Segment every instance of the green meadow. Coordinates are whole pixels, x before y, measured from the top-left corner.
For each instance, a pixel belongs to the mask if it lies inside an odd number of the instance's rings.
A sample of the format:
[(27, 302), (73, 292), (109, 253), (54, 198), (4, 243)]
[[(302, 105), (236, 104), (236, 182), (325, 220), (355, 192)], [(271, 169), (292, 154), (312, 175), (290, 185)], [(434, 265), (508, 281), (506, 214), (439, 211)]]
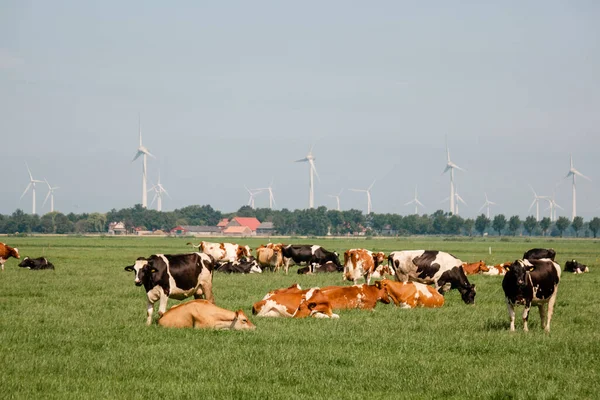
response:
[[(470, 276), (469, 280), (477, 285), (476, 305), (465, 305), (456, 291), (448, 293), (443, 308), (404, 310), (380, 303), (374, 311), (339, 311), (340, 319), (263, 319), (251, 316), (251, 306), (270, 290), (298, 283), (304, 288), (342, 283), (341, 274), (297, 275), (294, 266), (289, 275), (268, 273), (241, 276), (215, 273), (213, 285), (217, 305), (234, 310), (242, 308), (258, 328), (254, 331), (175, 330), (145, 325), (145, 291), (133, 284), (133, 274), (122, 270), (138, 257), (158, 253), (181, 253), (190, 251), (187, 238), (87, 237), (2, 237), (0, 241), (19, 248), (21, 256), (45, 256), (56, 265), (56, 271), (33, 271), (17, 268), (18, 261), (10, 258), (0, 276), (0, 397), (8, 399), (152, 398), (169, 399), (578, 399), (600, 398), (600, 241), (589, 239), (511, 238), (497, 239), (443, 238), (355, 239), (284, 239), (288, 243), (318, 244), (341, 253), (346, 249), (360, 247), (386, 252), (413, 249), (435, 249), (449, 252), (465, 261), (485, 260), (489, 265), (517, 259), (531, 247), (553, 247), (557, 252), (557, 261), (562, 267), (567, 259), (574, 258), (590, 267), (591, 273), (576, 276), (563, 272), (550, 334), (542, 332), (537, 308), (531, 308), (529, 333), (522, 333), (521, 308), (517, 308), (517, 332), (510, 333), (500, 276)], [(253, 248), (267, 239), (239, 239)]]

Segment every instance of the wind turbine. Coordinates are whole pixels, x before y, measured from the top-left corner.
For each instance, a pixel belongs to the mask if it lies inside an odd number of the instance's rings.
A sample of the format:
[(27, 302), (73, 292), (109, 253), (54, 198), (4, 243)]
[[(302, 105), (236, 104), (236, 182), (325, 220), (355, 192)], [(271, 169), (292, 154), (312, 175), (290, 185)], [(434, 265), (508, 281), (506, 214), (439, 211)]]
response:
[(547, 196), (538, 196), (537, 194), (531, 185), (530, 186), (530, 187), (534, 195), (534, 199), (529, 208), (530, 211), (534, 204), (536, 205), (536, 221), (538, 221), (540, 220), (539, 215), (539, 201), (543, 199), (547, 200), (550, 198)]
[(254, 209), (255, 207), (255, 196), (263, 191), (258, 189), (252, 189), (254, 190), (248, 189), (245, 185), (244, 187), (250, 195), (247, 205)]
[(570, 155), (570, 169), (565, 178), (572, 176), (572, 221), (576, 216), (576, 176), (579, 176), (590, 181), (591, 179), (584, 175), (574, 168), (573, 163), (572, 155)]
[(50, 199), (50, 212), (54, 212), (54, 191), (57, 189), (59, 189), (59, 187), (51, 187), (51, 186), (46, 179), (45, 181), (48, 186), (49, 190), (47, 195), (46, 196), (42, 206), (43, 207), (48, 199), (49, 197)]
[(370, 215), (372, 208), (371, 195), (370, 191), (374, 185), (376, 181), (375, 179), (372, 184), (366, 190), (362, 189), (348, 189), (355, 192), (365, 192), (367, 195), (367, 215)]
[(341, 211), (340, 204), (340, 196), (343, 191), (343, 189), (336, 195), (328, 195), (328, 196), (336, 199), (337, 203), (337, 211)]
[(157, 184), (153, 185), (148, 191), (153, 191), (156, 193), (155, 194), (152, 201), (150, 205), (154, 204), (155, 201), (157, 201), (157, 211), (162, 211), (162, 195), (163, 193), (170, 197), (170, 196), (166, 190), (160, 182), (160, 173), (159, 175)]
[(306, 157), (302, 159), (296, 160), (295, 162), (309, 162), (309, 208), (314, 208), (314, 181), (313, 172), (320, 181), (320, 179), (315, 166), (315, 158), (312, 154), (313, 145), (310, 149)]
[(459, 209), (458, 205), (460, 201), (461, 202), (465, 205), (467, 205), (467, 204), (458, 193), (457, 188), (455, 190), (456, 203), (455, 201), (455, 208), (456, 210), (455, 215), (459, 216)]
[(490, 219), (490, 205), (498, 205), (494, 202), (488, 200), (487, 193), (483, 193), (485, 194), (485, 198), (486, 200), (482, 207), (478, 210), (480, 211), (487, 207), (487, 218)]
[(259, 193), (266, 190), (267, 191), (269, 192), (269, 208), (272, 209), (273, 209), (273, 205), (275, 204), (275, 200), (274, 198), (272, 189), (273, 181), (271, 181), (270, 185), (268, 186), (269, 187), (256, 189), (258, 192), (256, 193)]
[(30, 188), (32, 189), (32, 214), (36, 214), (36, 201), (35, 184), (38, 183), (43, 183), (44, 181), (34, 179), (29, 168), (27, 162), (26, 165), (30, 177), (30, 181), (25, 190), (21, 196), (20, 198), (21, 200)]
[(557, 220), (557, 208), (563, 210), (564, 210), (561, 206), (556, 203), (555, 199), (555, 195), (554, 192), (552, 197), (547, 196), (543, 198), (549, 202), (549, 207), (545, 209), (550, 211), (550, 218), (551, 222), (553, 222)]
[(418, 206), (425, 208), (425, 207), (418, 199), (417, 191), (417, 187), (415, 187), (415, 192), (414, 199), (404, 204), (406, 206), (413, 203), (415, 204), (415, 214), (418, 215)]
[(450, 203), (450, 212), (454, 214), (458, 214), (458, 207), (455, 207), (455, 196), (454, 173), (454, 168), (465, 172), (467, 172), (451, 161), (449, 149), (446, 142), (447, 158), (447, 162), (446, 167), (443, 172), (444, 173), (450, 171), (450, 197), (449, 195)]
[(141, 156), (143, 156), (142, 183), (142, 205), (145, 209), (147, 206), (147, 156), (152, 156), (150, 157), (156, 158), (149, 151), (142, 143), (141, 119), (139, 116), (139, 146), (137, 152), (135, 156), (132, 160), (132, 162)]

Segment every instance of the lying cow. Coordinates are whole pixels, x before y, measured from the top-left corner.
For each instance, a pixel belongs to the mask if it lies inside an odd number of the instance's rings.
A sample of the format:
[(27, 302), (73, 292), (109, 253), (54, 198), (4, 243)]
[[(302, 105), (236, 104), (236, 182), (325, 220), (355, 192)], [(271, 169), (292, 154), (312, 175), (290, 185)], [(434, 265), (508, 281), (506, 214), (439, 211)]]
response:
[(451, 289), (458, 289), (465, 304), (473, 304), (476, 293), (475, 284), (471, 285), (468, 280), (462, 268), (462, 261), (448, 253), (439, 251), (425, 250), (414, 250), (410, 251), (397, 251), (390, 253), (387, 264), (392, 266), (396, 274), (396, 280), (401, 282), (414, 281), (426, 284), (434, 284), (436, 289), (442, 294)]
[(266, 300), (276, 294), (289, 293), (305, 293), (309, 290), (303, 290), (299, 284), (295, 283), (290, 286), (291, 287), (285, 288), (276, 289), (274, 290), (269, 292), (264, 296), (262, 300)]
[[(538, 260), (533, 259), (529, 260), (517, 260), (509, 267), (507, 272), (503, 279), (502, 286), (506, 297), (506, 301), (510, 320), (510, 330), (515, 331), (515, 316), (514, 305), (524, 305), (525, 307), (522, 317), (524, 331), (528, 331), (528, 318), (530, 309), (532, 305), (537, 305), (539, 310), (542, 326), (545, 331), (549, 333), (551, 320), (561, 274), (561, 269), (559, 265), (550, 259), (542, 259)], [(545, 308), (547, 303), (547, 311)]]
[(250, 322), (242, 310), (232, 311), (221, 308), (206, 300), (194, 300), (173, 307), (166, 312), (162, 316), (158, 321), (159, 325), (164, 327), (179, 328), (194, 328), (199, 329), (203, 328), (216, 329), (228, 329), (233, 330), (254, 329), (257, 327)]
[(282, 247), (282, 253), (284, 260), (285, 272), (288, 273), (289, 266), (291, 261), (298, 265), (305, 263), (310, 266), (314, 264), (322, 265), (329, 261), (333, 262), (337, 267), (341, 269), (343, 268), (341, 264), (337, 253), (329, 251), (318, 245), (288, 245)]
[(339, 315), (333, 313), (331, 305), (326, 295), (322, 293), (319, 288), (312, 288), (305, 291), (286, 290), (286, 291), (265, 296), (266, 298), (254, 304), (252, 311), (254, 315), (265, 317), (282, 317), (303, 318), (307, 317), (324, 318), (339, 318)]
[(147, 325), (151, 324), (155, 301), (159, 301), (159, 316), (163, 315), (166, 310), (168, 298), (182, 300), (193, 295), (196, 300), (204, 296), (207, 300), (214, 303), (212, 288), (212, 278), (215, 262), (213, 258), (208, 255), (198, 252), (189, 254), (169, 255), (157, 254), (147, 258), (141, 257), (137, 259), (134, 265), (125, 267), (125, 271), (135, 271), (135, 286), (143, 285), (146, 291), (147, 299)]
[(498, 264), (491, 266), (487, 266), (488, 270), (487, 272), (483, 272), (484, 275), (497, 275), (504, 276), (506, 272), (506, 268), (513, 264), (511, 263), (513, 262), (505, 262), (507, 263)]
[(549, 259), (553, 261), (555, 260), (556, 253), (554, 249), (534, 248), (525, 252), (523, 258), (524, 260), (541, 259)]
[(325, 273), (342, 272), (335, 263), (331, 262), (327, 262), (322, 265), (316, 264), (312, 264), (309, 266), (303, 267), (298, 269), (297, 272), (299, 274), (308, 274), (312, 272), (315, 273)]
[(568, 261), (565, 264), (565, 270), (566, 272), (570, 272), (578, 274), (586, 272), (589, 272), (589, 268), (585, 265), (580, 263), (573, 259), (574, 260)]
[(263, 273), (261, 268), (253, 257), (251, 257), (243, 261), (232, 261), (220, 264), (216, 269), (217, 272), (230, 273), (239, 273), (243, 274), (254, 273)]
[(431, 308), (443, 306), (445, 298), (431, 286), (416, 282), (399, 282), (386, 279), (375, 282), (375, 286), (381, 289), (391, 298), (395, 305), (404, 308), (426, 307)]
[(473, 263), (462, 263), (463, 269), (466, 275), (472, 275), (481, 273), (485, 272), (489, 272), (489, 269), (485, 263), (481, 259), (480, 261)]
[(25, 257), (21, 263), (19, 263), (19, 267), (31, 269), (32, 270), (55, 269), (54, 265), (50, 262), (44, 257), (34, 258)]
[(361, 284), (363, 285), (343, 286), (332, 286), (321, 288), (321, 290), (327, 297), (331, 305), (332, 309), (352, 309), (356, 308), (373, 310), (378, 302), (386, 304), (390, 303), (388, 296), (383, 288), (373, 285)]
[(18, 249), (17, 248), (13, 248), (5, 244), (0, 242), (0, 260), (1, 270), (4, 271), (4, 265), (8, 258), (13, 257), (17, 259), (19, 259), (20, 258)]
[(395, 272), (392, 267), (386, 264), (383, 264), (378, 266), (375, 270), (375, 271), (371, 276), (371, 278), (378, 279), (385, 279), (388, 275), (391, 276), (395, 276)]
[(382, 252), (374, 252), (364, 249), (349, 249), (344, 254), (344, 263), (343, 280), (352, 280), (356, 285), (359, 278), (364, 278), (367, 284), (370, 284), (371, 277), (375, 270), (381, 263), (385, 261), (385, 254)]
[(238, 244), (228, 243), (217, 243), (202, 241), (199, 245), (194, 245), (191, 243), (186, 243), (198, 248), (200, 252), (211, 256), (217, 261), (238, 261), (244, 258), (251, 256), (251, 250), (249, 246), (243, 246)]

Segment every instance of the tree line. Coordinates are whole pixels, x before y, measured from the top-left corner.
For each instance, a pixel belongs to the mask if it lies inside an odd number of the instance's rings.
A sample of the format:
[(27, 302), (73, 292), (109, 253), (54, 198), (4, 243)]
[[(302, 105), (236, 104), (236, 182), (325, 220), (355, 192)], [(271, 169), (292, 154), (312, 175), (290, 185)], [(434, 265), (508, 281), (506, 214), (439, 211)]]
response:
[(106, 213), (63, 214), (59, 212), (48, 213), (42, 216), (26, 214), (18, 208), (12, 215), (0, 215), (0, 233), (10, 234), (19, 233), (54, 233), (61, 234), (106, 233), (111, 222), (123, 222), (128, 232), (132, 232), (136, 228), (153, 231), (158, 230), (168, 231), (178, 225), (202, 225), (215, 226), (222, 218), (241, 217), (256, 217), (260, 222), (272, 221), (277, 234), (286, 235), (310, 235), (314, 236), (359, 234), (369, 236), (446, 235), (531, 235), (572, 236), (576, 237), (591, 236), (596, 237), (600, 228), (600, 218), (596, 217), (587, 222), (581, 217), (577, 217), (572, 221), (565, 217), (560, 217), (554, 223), (547, 217), (538, 222), (532, 215), (523, 220), (517, 215), (507, 217), (500, 213), (489, 220), (483, 213), (474, 219), (466, 218), (439, 210), (431, 214), (416, 215), (381, 214), (373, 213), (366, 215), (359, 210), (354, 209), (343, 211), (329, 210), (325, 207), (299, 210), (273, 210), (266, 208), (253, 209), (247, 205), (232, 213), (224, 213), (214, 209), (209, 205), (194, 205), (166, 212), (147, 209), (138, 204), (133, 207), (119, 210), (114, 209)]

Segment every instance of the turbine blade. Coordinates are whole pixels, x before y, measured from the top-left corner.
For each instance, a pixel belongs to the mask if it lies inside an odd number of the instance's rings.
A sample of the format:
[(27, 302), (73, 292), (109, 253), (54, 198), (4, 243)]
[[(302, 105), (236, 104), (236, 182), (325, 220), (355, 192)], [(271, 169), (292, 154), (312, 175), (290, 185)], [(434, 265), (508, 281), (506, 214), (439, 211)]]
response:
[(26, 164), (26, 168), (27, 166), (28, 173), (30, 177), (30, 180), (33, 180), (33, 177), (27, 163)]
[(48, 192), (42, 205), (42, 208), (46, 203), (51, 194), (51, 191), (48, 191)]
[(590, 181), (592, 180), (588, 177), (584, 175), (577, 170), (573, 170), (573, 173), (576, 175), (588, 180), (589, 181)]
[(305, 158), (294, 161), (295, 162), (305, 162), (309, 161), (308, 158), (305, 157)]
[(406, 206), (414, 203), (416, 201), (414, 199), (404, 204), (404, 206)]
[(139, 158), (139, 156), (143, 154), (143, 152), (139, 151), (138, 151), (135, 156), (132, 160), (132, 162)]
[(530, 211), (535, 204), (538, 199), (536, 199), (538, 198), (534, 199), (529, 208), (528, 211)]
[(480, 212), (489, 204), (486, 203), (488, 202), (484, 203), (482, 207), (477, 211)]
[(311, 166), (312, 169), (317, 177), (319, 181), (320, 183), (321, 181), (319, 175), (316, 169), (316, 167), (314, 163), (314, 160), (312, 159), (310, 160), (309, 161), (309, 162)]
[(367, 190), (370, 191), (376, 182), (376, 180), (374, 180), (372, 184), (369, 186)]
[(21, 200), (30, 188), (32, 185), (31, 181), (27, 186), (25, 190), (21, 196), (20, 198)]
[(424, 204), (422, 204), (419, 200), (415, 198), (415, 202), (422, 207), (426, 208), (425, 207)]
[(562, 210), (564, 210), (561, 206), (556, 203), (554, 203), (554, 206)]

